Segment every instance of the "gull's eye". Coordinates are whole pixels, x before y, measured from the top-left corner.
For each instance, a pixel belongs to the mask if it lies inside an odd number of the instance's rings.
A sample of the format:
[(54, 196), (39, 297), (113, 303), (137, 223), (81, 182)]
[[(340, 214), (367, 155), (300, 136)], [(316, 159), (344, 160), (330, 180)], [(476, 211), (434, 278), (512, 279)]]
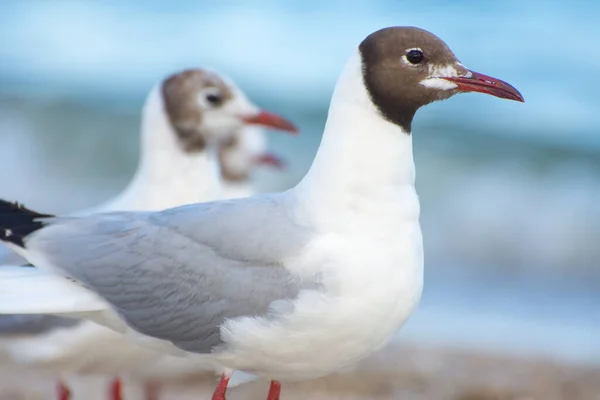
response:
[(218, 88), (214, 87), (207, 87), (199, 91), (197, 96), (197, 100), (200, 107), (204, 109), (212, 109), (220, 107), (224, 105), (226, 99), (223, 95), (222, 91)]
[(411, 49), (413, 50), (409, 50), (406, 54), (406, 58), (409, 63), (414, 64), (418, 64), (422, 62), (424, 58), (424, 55), (422, 51), (417, 49)]
[(204, 96), (208, 104), (212, 105), (214, 107), (219, 106), (222, 102), (222, 96), (218, 93), (208, 93)]
[(202, 108), (207, 110), (219, 108), (226, 104), (227, 100), (223, 93), (219, 88), (213, 87), (208, 87), (198, 91), (197, 98), (198, 106)]

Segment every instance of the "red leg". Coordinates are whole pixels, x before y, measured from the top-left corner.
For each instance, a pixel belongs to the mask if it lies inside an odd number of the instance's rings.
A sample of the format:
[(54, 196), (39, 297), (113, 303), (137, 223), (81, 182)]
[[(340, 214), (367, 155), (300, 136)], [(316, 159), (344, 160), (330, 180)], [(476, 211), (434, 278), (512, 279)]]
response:
[(213, 400), (226, 400), (225, 394), (226, 394), (228, 384), (230, 377), (230, 375), (226, 374), (222, 374), (221, 378), (213, 394), (212, 399)]
[(58, 381), (57, 384), (57, 396), (58, 400), (69, 400), (71, 396), (71, 393), (69, 389), (62, 381)]
[(268, 395), (267, 400), (280, 400), (281, 384), (279, 381), (273, 380), (272, 380), (270, 384), (270, 387)]
[(117, 377), (112, 380), (110, 387), (110, 392), (109, 396), (111, 400), (123, 400), (122, 391), (122, 383), (121, 379)]

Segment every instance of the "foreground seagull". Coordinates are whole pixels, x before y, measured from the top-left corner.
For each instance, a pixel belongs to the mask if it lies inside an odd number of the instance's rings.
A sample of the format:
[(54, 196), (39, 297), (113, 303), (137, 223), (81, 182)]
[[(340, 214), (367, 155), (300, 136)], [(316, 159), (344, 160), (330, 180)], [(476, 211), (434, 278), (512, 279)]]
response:
[[(267, 152), (265, 135), (258, 125), (295, 132), (293, 125), (282, 118), (261, 110), (247, 99), (243, 92), (229, 79), (214, 72), (201, 69), (189, 69), (167, 77), (154, 87), (148, 96), (142, 114), (141, 137), (141, 157), (136, 174), (126, 189), (118, 196), (102, 205), (78, 213), (78, 215), (121, 210), (158, 210), (185, 204), (214, 200), (228, 196), (250, 194), (251, 188), (248, 178), (255, 167), (261, 164), (275, 164), (278, 158)], [(0, 317), (0, 349), (7, 352), (16, 362), (58, 371), (63, 374), (80, 372), (108, 374), (125, 370), (158, 355), (132, 343), (113, 331), (89, 321), (80, 321), (45, 315)], [(61, 385), (59, 391), (66, 398), (67, 388)], [(220, 180), (218, 160), (221, 165), (222, 177)], [(107, 347), (116, 353), (106, 352)]]
[[(83, 218), (62, 218), (35, 212), (13, 203), (0, 202), (0, 237), (37, 267), (34, 272), (0, 276), (0, 312), (40, 312), (78, 315), (99, 322), (156, 349), (194, 359), (223, 373), (212, 399), (224, 399), (231, 371), (240, 370), (272, 380), (268, 399), (279, 399), (280, 381), (318, 378), (353, 364), (385, 346), (413, 312), (421, 296), (423, 276), (423, 253), (412, 149), (411, 123), (418, 108), (461, 92), (480, 92), (511, 100), (524, 101), (519, 92), (505, 82), (471, 71), (461, 64), (444, 42), (429, 32), (413, 27), (390, 27), (368, 35), (348, 62), (335, 88), (322, 141), (310, 171), (297, 186), (285, 192), (242, 199), (191, 205), (158, 212), (111, 213)], [(44, 290), (37, 291), (34, 280), (44, 281)]]

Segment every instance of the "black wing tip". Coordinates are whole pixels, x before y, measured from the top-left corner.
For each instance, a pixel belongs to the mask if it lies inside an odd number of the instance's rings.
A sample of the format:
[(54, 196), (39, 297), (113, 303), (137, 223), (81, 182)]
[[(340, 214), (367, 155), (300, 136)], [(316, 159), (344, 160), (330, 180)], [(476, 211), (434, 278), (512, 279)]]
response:
[[(6, 212), (24, 211), (36, 214), (43, 215), (32, 210), (27, 208), (24, 204), (14, 201), (9, 201), (2, 199), (0, 199), (0, 215)], [(51, 215), (46, 215), (49, 216)]]
[(11, 243), (24, 248), (24, 243), (23, 239), (30, 234), (43, 227), (43, 223), (37, 220), (41, 218), (50, 218), (54, 215), (39, 213), (25, 207), (24, 205), (17, 202), (12, 202), (0, 199), (0, 241)]

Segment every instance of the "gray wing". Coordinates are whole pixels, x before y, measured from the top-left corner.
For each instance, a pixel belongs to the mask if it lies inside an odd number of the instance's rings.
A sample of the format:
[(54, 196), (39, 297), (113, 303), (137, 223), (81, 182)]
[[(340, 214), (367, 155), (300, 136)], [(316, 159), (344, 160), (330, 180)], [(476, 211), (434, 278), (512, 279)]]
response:
[(75, 326), (76, 325), (81, 322), (81, 320), (47, 315), (37, 315), (28, 314), (24, 315), (4, 315), (0, 316), (0, 335), (34, 335), (47, 333), (57, 329)]
[(176, 346), (187, 351), (205, 353), (220, 343), (220, 323), (229, 318), (266, 314), (272, 301), (297, 297), (300, 285), (281, 264), (284, 257), (293, 255), (307, 242), (308, 232), (294, 224), (281, 211), (280, 198), (267, 196), (236, 201), (208, 203), (177, 208), (158, 213), (112, 213), (77, 219), (56, 219), (49, 226), (33, 234), (26, 243), (26, 247), (42, 254), (46, 261), (61, 268), (66, 275), (78, 281), (104, 298), (132, 328), (144, 334), (171, 342)]

